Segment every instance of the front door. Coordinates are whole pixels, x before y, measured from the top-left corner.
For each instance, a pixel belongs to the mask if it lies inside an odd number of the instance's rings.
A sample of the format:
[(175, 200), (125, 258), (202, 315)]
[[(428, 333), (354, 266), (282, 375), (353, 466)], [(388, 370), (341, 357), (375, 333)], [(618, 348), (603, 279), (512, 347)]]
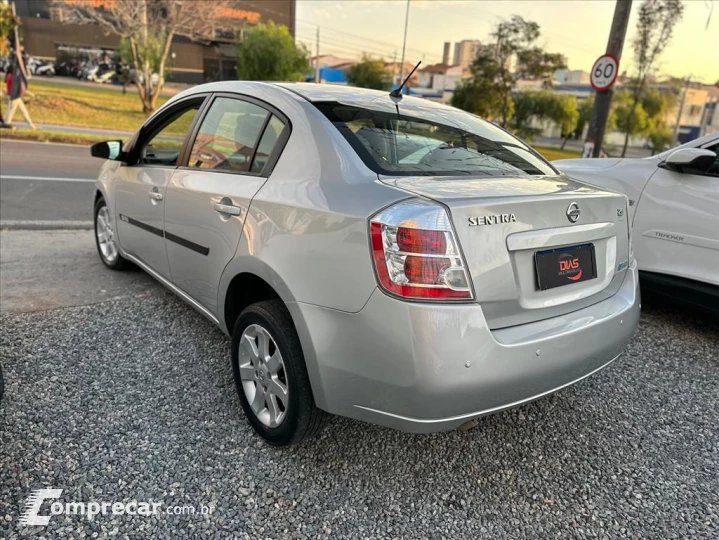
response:
[[(646, 186), (637, 207), (633, 227), (635, 238), (635, 257), (643, 270), (665, 273), (713, 284), (719, 285), (719, 192), (719, 157), (707, 171), (693, 171), (677, 172), (659, 167)], [(719, 143), (707, 148), (719, 153)]]
[(178, 168), (167, 187), (165, 205), (165, 242), (173, 282), (216, 315), (221, 315), (217, 305), (218, 286), (223, 270), (235, 254), (252, 198), (265, 182), (289, 133), (288, 123), (282, 114), (261, 102), (248, 98), (222, 94), (214, 98), (202, 120), (185, 165)]
[(130, 164), (118, 168), (119, 179), (115, 192), (115, 220), (121, 245), (126, 253), (134, 257), (164, 277), (169, 278), (169, 266), (165, 250), (163, 229), (164, 215), (164, 201), (167, 185), (176, 168), (178, 159), (195, 117), (203, 101), (204, 97), (178, 104), (143, 128), (136, 144), (132, 151)]

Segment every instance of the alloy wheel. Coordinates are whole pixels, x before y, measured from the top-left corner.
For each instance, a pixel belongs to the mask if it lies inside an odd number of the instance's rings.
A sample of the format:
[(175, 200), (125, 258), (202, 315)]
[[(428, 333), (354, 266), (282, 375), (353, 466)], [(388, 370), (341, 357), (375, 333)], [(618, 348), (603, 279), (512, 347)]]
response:
[(111, 216), (108, 207), (105, 205), (98, 210), (96, 219), (95, 230), (101, 254), (107, 263), (113, 264), (118, 256), (118, 251), (115, 239)]
[(240, 377), (245, 395), (252, 410), (260, 422), (266, 426), (274, 428), (280, 425), (285, 418), (289, 404), (288, 397), (288, 387), (284, 361), (275, 341), (266, 329), (257, 324), (251, 324), (243, 332), (240, 339), (238, 352)]

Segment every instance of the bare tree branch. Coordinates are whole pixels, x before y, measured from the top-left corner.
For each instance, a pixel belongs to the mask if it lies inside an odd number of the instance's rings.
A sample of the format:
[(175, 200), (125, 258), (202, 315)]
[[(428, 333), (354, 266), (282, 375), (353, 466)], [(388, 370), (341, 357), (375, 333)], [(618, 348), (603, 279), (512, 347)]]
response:
[(51, 5), (60, 15), (61, 20), (66, 23), (99, 25), (106, 33), (114, 34), (129, 42), (135, 71), (142, 75), (142, 81), (138, 81), (138, 90), (145, 112), (152, 111), (163, 85), (167, 62), (173, 39), (177, 36), (183, 36), (195, 41), (210, 42), (217, 38), (218, 32), (233, 32), (238, 23), (231, 16), (235, 2), (231, 0), (200, 1), (196, 0), (51, 0)]

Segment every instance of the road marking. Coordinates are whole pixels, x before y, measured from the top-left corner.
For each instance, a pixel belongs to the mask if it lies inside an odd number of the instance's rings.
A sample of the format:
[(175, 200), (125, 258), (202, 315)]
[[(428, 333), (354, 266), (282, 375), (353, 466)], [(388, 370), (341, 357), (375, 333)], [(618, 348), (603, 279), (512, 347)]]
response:
[(57, 177), (38, 177), (32, 176), (10, 175), (0, 175), (0, 180), (15, 180), (38, 181), (61, 182), (93, 183), (97, 182), (95, 179), (79, 178)]
[(55, 146), (61, 146), (77, 148), (88, 148), (92, 145), (89, 143), (65, 143), (42, 141), (35, 141), (29, 140), (15, 139), (4, 137), (0, 139), (0, 143), (5, 144), (14, 143), (29, 144)]
[(79, 230), (94, 229), (93, 221), (73, 221), (59, 220), (55, 221), (47, 220), (0, 220), (0, 230)]

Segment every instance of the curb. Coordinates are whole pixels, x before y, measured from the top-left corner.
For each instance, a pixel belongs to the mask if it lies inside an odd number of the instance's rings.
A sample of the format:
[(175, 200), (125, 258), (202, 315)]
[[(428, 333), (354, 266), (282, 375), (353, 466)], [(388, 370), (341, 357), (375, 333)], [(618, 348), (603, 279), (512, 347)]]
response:
[(75, 221), (59, 220), (55, 221), (9, 220), (0, 220), (0, 230), (92, 230), (94, 226), (92, 221)]

